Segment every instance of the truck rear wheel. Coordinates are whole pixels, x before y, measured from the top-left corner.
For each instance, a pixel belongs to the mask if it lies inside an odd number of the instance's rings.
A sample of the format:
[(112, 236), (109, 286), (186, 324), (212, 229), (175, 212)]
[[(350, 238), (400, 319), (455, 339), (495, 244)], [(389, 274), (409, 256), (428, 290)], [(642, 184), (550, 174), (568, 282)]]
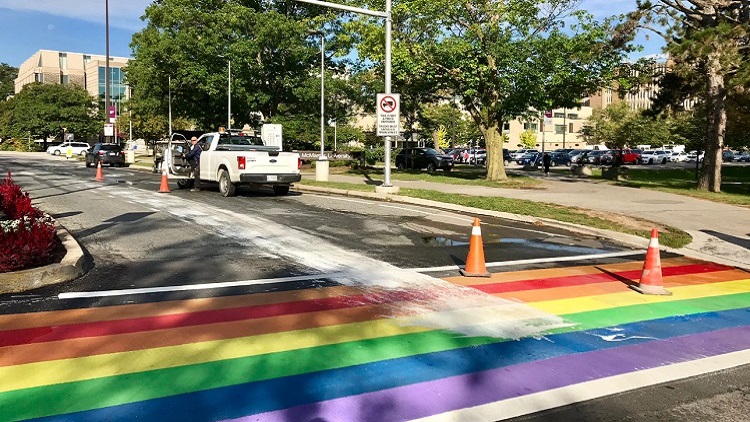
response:
[(219, 190), (222, 196), (226, 197), (230, 197), (236, 195), (236, 185), (232, 183), (230, 179), (229, 174), (225, 169), (221, 169), (219, 173)]
[(178, 188), (181, 189), (192, 188), (194, 185), (195, 180), (189, 179), (191, 180), (185, 179), (178, 179), (177, 184)]
[(287, 195), (290, 189), (290, 186), (286, 185), (274, 185), (273, 188), (275, 194), (278, 195)]

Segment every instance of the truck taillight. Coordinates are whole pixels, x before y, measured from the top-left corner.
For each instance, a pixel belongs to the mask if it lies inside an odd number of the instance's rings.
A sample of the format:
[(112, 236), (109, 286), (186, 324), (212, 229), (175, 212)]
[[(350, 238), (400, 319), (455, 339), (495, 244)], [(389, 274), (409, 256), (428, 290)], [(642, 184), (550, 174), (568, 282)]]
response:
[(298, 157), (298, 170), (301, 169), (302, 163), (302, 161), (300, 157)]
[(238, 169), (243, 170), (246, 168), (246, 157), (244, 156), (239, 156), (238, 155), (237, 160)]

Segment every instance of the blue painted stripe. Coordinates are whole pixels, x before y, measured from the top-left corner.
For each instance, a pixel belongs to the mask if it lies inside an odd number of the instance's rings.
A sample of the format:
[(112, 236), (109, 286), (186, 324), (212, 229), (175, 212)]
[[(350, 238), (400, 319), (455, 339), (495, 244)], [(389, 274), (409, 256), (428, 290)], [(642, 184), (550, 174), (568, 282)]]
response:
[[(602, 329), (553, 335), (540, 339), (529, 338), (455, 350), (418, 355), (343, 368), (232, 386), (117, 406), (37, 419), (44, 421), (75, 421), (130, 420), (135, 419), (171, 421), (229, 419), (307, 404), (470, 373), (483, 371), (571, 354), (629, 346), (683, 336), (687, 336), (750, 325), (750, 307), (731, 310), (705, 313), (640, 322)], [(694, 351), (696, 359), (727, 352), (723, 350)], [(672, 363), (668, 356), (664, 356), (662, 364)], [(116, 393), (116, 378), (112, 378), (114, 395)], [(633, 366), (632, 371), (645, 368)]]

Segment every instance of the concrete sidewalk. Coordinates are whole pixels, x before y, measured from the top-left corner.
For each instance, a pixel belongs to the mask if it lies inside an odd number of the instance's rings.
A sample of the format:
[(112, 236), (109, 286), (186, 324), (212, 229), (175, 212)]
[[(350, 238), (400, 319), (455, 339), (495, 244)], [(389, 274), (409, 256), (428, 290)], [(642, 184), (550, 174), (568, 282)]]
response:
[[(583, 208), (645, 219), (684, 230), (693, 237), (693, 242), (675, 252), (693, 257), (750, 269), (750, 209), (652, 190), (617, 186), (606, 183), (599, 183), (595, 180), (550, 173), (550, 177), (544, 177), (541, 172), (523, 172), (524, 176), (539, 177), (543, 182), (539, 189), (527, 190), (458, 185), (421, 181), (410, 181), (390, 180), (396, 187), (433, 190), (441, 192), (467, 195), (507, 197)], [(369, 178), (353, 175), (330, 174), (329, 181), (372, 185), (383, 181), (383, 177), (379, 175)], [(303, 173), (303, 179), (315, 180), (315, 173)]]

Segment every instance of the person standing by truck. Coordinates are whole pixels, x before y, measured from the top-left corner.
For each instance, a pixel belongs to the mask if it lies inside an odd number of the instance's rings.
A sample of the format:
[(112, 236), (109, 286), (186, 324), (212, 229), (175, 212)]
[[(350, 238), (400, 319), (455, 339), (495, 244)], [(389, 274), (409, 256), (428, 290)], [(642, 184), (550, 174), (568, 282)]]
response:
[(194, 185), (191, 191), (194, 192), (200, 191), (200, 157), (202, 150), (197, 143), (198, 138), (194, 136), (191, 139), (191, 150), (187, 154), (183, 154), (183, 157), (187, 160), (191, 167), (193, 172), (194, 178)]

